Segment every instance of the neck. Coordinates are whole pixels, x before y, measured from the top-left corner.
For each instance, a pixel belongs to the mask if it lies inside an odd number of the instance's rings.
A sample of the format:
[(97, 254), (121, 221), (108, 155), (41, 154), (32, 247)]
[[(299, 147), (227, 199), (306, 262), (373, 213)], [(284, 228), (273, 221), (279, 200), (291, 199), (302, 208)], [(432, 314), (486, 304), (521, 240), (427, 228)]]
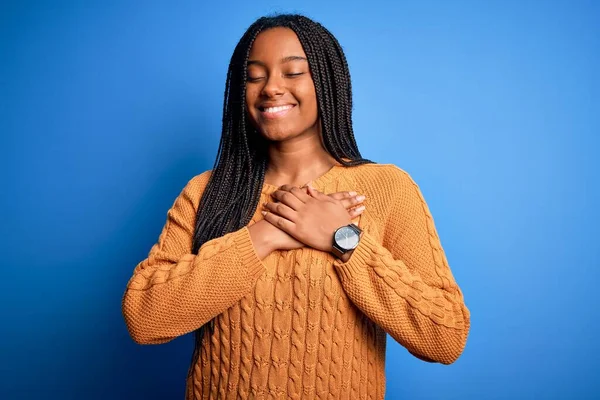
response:
[(269, 148), (269, 162), (265, 176), (265, 182), (276, 186), (280, 186), (284, 184), (290, 184), (296, 186), (302, 186), (310, 181), (319, 177), (328, 171), (335, 165), (339, 164), (324, 148), (319, 135), (314, 135), (309, 137), (300, 137), (287, 141), (272, 143)]

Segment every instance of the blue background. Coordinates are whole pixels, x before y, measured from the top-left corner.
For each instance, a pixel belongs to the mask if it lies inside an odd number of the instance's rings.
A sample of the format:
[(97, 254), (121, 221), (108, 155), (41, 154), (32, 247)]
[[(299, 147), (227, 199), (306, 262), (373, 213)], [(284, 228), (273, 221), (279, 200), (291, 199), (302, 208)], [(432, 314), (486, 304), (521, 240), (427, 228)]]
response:
[(166, 212), (188, 179), (212, 166), (218, 144), (224, 83), (229, 58), (241, 34), (256, 17), (275, 11), (300, 11), (321, 22), (337, 36), (347, 52), (354, 84), (356, 137), (363, 155), (382, 163), (393, 163), (408, 171), (419, 184), (433, 214), (446, 253), (472, 314), (472, 330), (463, 356), (451, 367), (419, 362), (389, 338), (387, 399), (463, 399), (592, 398), (600, 394), (597, 366), (600, 354), (597, 292), (600, 255), (598, 236), (600, 101), (600, 7), (596, 1), (441, 1), (353, 2), (305, 1), (296, 3), (267, 1), (179, 2), (91, 1), (2, 2), (0, 8), (0, 163), (1, 179), (0, 399), (172, 399), (183, 398), (185, 376), (192, 349), (191, 335), (160, 346), (138, 346), (129, 339), (120, 310), (122, 293), (135, 265), (147, 255), (166, 219)]

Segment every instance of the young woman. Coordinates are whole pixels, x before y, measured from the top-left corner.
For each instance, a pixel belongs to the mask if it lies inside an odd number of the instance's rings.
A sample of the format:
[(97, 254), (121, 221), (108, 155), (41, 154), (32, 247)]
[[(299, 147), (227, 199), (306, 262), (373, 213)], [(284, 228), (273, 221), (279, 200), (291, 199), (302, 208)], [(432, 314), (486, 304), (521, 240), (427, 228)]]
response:
[(469, 312), (450, 270), (429, 211), (417, 184), (401, 169), (391, 164), (379, 165), (362, 158), (353, 135), (351, 115), (352, 106), (350, 78), (346, 60), (338, 41), (322, 25), (297, 14), (258, 19), (245, 33), (233, 52), (226, 82), (222, 135), (215, 167), (191, 179), (169, 211), (166, 226), (147, 257), (135, 269), (123, 297), (123, 312), (131, 337), (138, 343), (152, 344), (163, 343), (190, 332), (196, 333), (196, 345), (187, 381), (187, 399), (256, 398), (331, 399), (384, 399), (385, 386), (384, 365), (387, 332), (417, 358), (447, 364), (456, 361), (465, 346), (470, 324)]

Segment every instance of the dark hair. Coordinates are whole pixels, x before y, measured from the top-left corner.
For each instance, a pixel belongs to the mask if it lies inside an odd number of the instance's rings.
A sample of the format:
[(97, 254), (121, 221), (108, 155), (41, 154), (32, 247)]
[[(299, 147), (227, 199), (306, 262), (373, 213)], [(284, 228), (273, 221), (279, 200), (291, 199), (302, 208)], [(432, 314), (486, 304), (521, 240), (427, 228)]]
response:
[[(193, 253), (197, 254), (202, 244), (212, 239), (240, 229), (249, 223), (258, 205), (267, 165), (267, 143), (249, 121), (245, 105), (247, 63), (252, 44), (260, 32), (277, 27), (284, 27), (294, 30), (306, 54), (315, 88), (324, 144), (327, 151), (343, 166), (353, 166), (372, 162), (361, 157), (354, 137), (352, 125), (352, 100), (350, 74), (344, 53), (337, 39), (323, 26), (302, 15), (285, 14), (259, 18), (246, 31), (235, 48), (230, 61), (225, 88), (222, 123), (222, 132), (217, 157), (209, 181), (200, 201), (198, 209), (193, 240)], [(195, 333), (195, 346), (190, 373), (198, 359), (207, 325), (203, 325)], [(208, 324), (212, 328), (214, 320)]]

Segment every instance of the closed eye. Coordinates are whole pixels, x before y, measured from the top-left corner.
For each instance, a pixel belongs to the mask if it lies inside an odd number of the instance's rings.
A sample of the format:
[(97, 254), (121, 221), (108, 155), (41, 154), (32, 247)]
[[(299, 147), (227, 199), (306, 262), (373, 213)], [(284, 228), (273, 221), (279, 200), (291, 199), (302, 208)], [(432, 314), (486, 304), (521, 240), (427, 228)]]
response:
[(248, 76), (247, 79), (248, 82), (257, 82), (265, 77), (252, 77)]
[[(265, 77), (261, 76), (255, 77), (247, 76), (247, 82), (253, 83), (265, 79)], [(285, 74), (285, 77), (290, 78), (296, 78), (305, 74), (307, 73), (305, 72), (300, 72), (298, 73), (293, 73)]]

